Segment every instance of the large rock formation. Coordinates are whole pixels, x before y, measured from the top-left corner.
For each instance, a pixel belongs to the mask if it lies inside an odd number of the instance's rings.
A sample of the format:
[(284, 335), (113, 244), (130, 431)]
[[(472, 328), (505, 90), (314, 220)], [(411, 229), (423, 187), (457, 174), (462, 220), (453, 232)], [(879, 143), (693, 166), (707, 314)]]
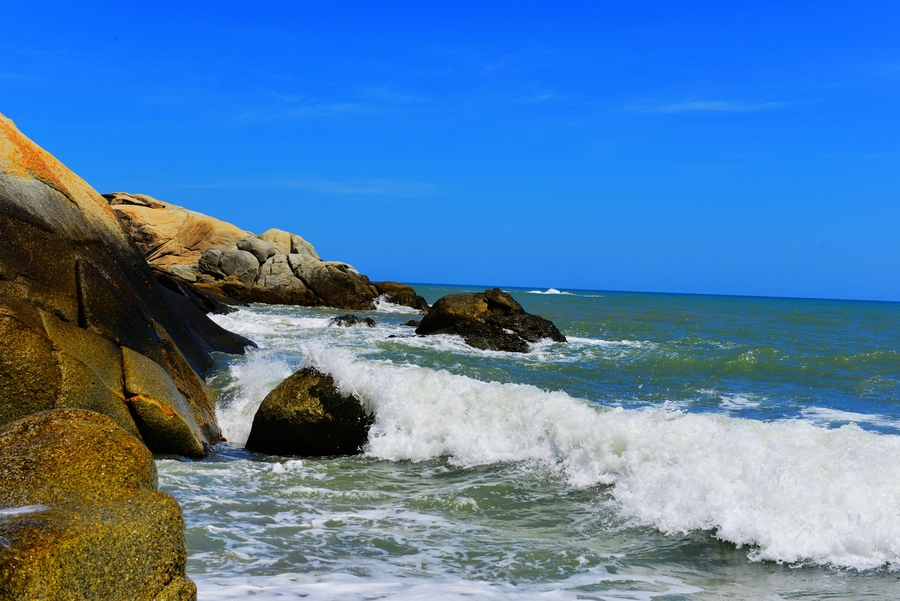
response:
[(193, 284), (199, 289), (243, 301), (312, 306), (330, 306), (357, 310), (374, 308), (373, 300), (386, 292), (394, 302), (416, 307), (425, 302), (410, 288), (393, 282), (383, 291), (347, 263), (322, 261), (311, 244), (298, 235), (273, 228), (257, 236), (226, 222), (139, 194), (134, 195), (118, 192), (104, 196), (132, 236), (150, 264), (176, 278)]
[(359, 453), (366, 442), (372, 418), (354, 395), (342, 395), (336, 388), (332, 376), (324, 374), (313, 368), (304, 368), (292, 375), (266, 396), (256, 413), (246, 446), (249, 450), (278, 455), (317, 456)]
[(138, 440), (105, 416), (82, 410), (55, 410), (34, 414), (0, 428), (0, 599), (26, 601), (83, 599), (111, 601), (153, 600), (158, 601), (190, 601), (196, 599), (196, 586), (186, 578), (184, 519), (174, 498), (157, 490), (157, 474), (151, 453)]
[(526, 313), (522, 306), (506, 292), (493, 288), (481, 293), (453, 294), (442, 297), (428, 311), (415, 331), (419, 335), (440, 334), (457, 334), (462, 336), (467, 344), (479, 349), (518, 352), (529, 352), (528, 343), (548, 338), (558, 342), (567, 342), (565, 338), (552, 322), (541, 317)]
[(53, 157), (19, 132), (11, 121), (0, 115), (0, 338), (0, 425), (51, 408), (82, 408), (104, 413), (156, 452), (202, 455), (204, 445), (222, 440), (211, 399), (202, 378), (213, 363), (211, 351), (240, 352), (248, 341), (220, 329), (182, 292), (161, 285), (105, 199)]

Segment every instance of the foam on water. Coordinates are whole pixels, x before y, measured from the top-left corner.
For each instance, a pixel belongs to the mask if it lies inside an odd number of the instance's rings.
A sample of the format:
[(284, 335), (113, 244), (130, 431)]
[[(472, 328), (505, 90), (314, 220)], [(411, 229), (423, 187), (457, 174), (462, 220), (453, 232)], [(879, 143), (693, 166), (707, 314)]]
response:
[(574, 296), (574, 293), (562, 291), (554, 288), (550, 288), (546, 291), (534, 290), (528, 291), (529, 294), (556, 295), (570, 295)]
[[(382, 575), (377, 577), (336, 574), (284, 574), (276, 576), (236, 577), (193, 577), (198, 586), (198, 601), (243, 598), (250, 596), (261, 601), (272, 599), (306, 599), (310, 601), (330, 601), (334, 599), (358, 601), (398, 598), (411, 601), (441, 599), (449, 601), (474, 599), (514, 601), (535, 599), (549, 601), (574, 601), (578, 599), (602, 599), (608, 601), (640, 601), (675, 595), (684, 595), (699, 592), (699, 588), (687, 585), (674, 578), (629, 576), (616, 574), (583, 574), (545, 585), (519, 586), (507, 583), (494, 583), (457, 578), (413, 578)], [(619, 590), (615, 584), (632, 585), (636, 583), (648, 585), (660, 590), (641, 591), (631, 588)], [(587, 596), (578, 587), (587, 586), (596, 589), (605, 584), (603, 594)]]
[(419, 315), (422, 313), (417, 309), (402, 305), (391, 303), (386, 300), (384, 294), (375, 299), (374, 304), (377, 311), (384, 313), (408, 314)]
[[(863, 570), (875, 568), (900, 569), (900, 436), (869, 433), (852, 424), (831, 430), (801, 419), (768, 423), (719, 415), (685, 413), (670, 406), (641, 410), (607, 409), (556, 391), (545, 391), (530, 385), (490, 383), (436, 369), (371, 359), (319, 339), (293, 337), (291, 349), (301, 361), (333, 374), (341, 390), (356, 393), (376, 416), (366, 451), (370, 457), (393, 461), (422, 461), (442, 457), (455, 466), (468, 467), (509, 462), (537, 462), (561, 473), (572, 487), (606, 486), (612, 509), (625, 519), (670, 534), (702, 530), (746, 549), (751, 560), (836, 566)], [(249, 429), (250, 416), (263, 395), (294, 368), (279, 355), (261, 351), (245, 360), (247, 376), (237, 375), (244, 403), (232, 403), (220, 409), (220, 420), (229, 438), (240, 440)], [(748, 398), (722, 398), (722, 404), (748, 405)], [(244, 323), (239, 332), (254, 327)]]

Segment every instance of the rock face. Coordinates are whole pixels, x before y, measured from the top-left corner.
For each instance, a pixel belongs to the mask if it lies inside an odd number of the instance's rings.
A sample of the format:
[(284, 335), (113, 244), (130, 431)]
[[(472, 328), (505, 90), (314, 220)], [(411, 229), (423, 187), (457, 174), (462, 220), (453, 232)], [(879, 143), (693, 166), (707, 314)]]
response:
[(395, 288), (383, 291), (347, 263), (323, 261), (310, 244), (298, 235), (273, 228), (258, 236), (217, 219), (142, 195), (119, 193), (104, 195), (151, 265), (175, 278), (191, 283), (201, 290), (246, 302), (327, 306), (358, 310), (372, 309), (374, 299), (383, 294), (401, 295), (404, 300), (390, 302), (418, 302), (414, 290), (406, 286), (387, 282)]
[(139, 441), (107, 417), (84, 410), (55, 410), (34, 414), (0, 428), (0, 554), (0, 598), (24, 601), (76, 599), (184, 601), (196, 600), (196, 587), (185, 575), (186, 552), (183, 516), (174, 498), (157, 490), (157, 474), (151, 453)]
[(246, 446), (249, 450), (278, 455), (317, 456), (359, 453), (366, 441), (372, 418), (354, 395), (341, 395), (335, 386), (333, 378), (312, 368), (304, 368), (295, 373), (277, 387), (264, 399), (255, 416)]
[[(221, 441), (212, 399), (201, 379), (213, 364), (211, 351), (242, 352), (247, 340), (228, 333), (209, 320), (197, 304), (203, 302), (161, 285), (105, 199), (77, 176), (19, 132), (11, 121), (0, 115), (0, 338), (0, 425), (42, 410), (57, 408), (81, 408), (103, 413), (158, 452), (201, 455), (204, 445)], [(167, 415), (170, 410), (178, 414), (177, 431), (167, 431), (164, 421), (148, 419), (148, 403)], [(190, 444), (171, 445), (166, 441), (182, 440), (186, 423), (193, 439)], [(141, 365), (144, 388), (133, 388), (137, 365)], [(134, 197), (149, 210), (157, 203), (148, 197)]]
[(529, 314), (508, 294), (494, 287), (482, 293), (454, 294), (442, 297), (428, 311), (415, 331), (419, 335), (440, 334), (460, 334), (467, 344), (479, 349), (518, 352), (529, 352), (528, 342), (535, 342), (543, 338), (549, 338), (558, 342), (567, 342), (565, 338), (551, 321), (535, 315)]

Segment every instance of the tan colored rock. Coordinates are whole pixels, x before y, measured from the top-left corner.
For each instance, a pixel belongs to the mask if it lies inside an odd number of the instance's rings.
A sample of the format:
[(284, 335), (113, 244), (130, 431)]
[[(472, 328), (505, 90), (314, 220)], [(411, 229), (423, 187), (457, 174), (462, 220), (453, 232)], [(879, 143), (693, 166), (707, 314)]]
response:
[(361, 310), (374, 308), (374, 299), (380, 294), (367, 278), (347, 263), (322, 261), (311, 244), (298, 235), (274, 228), (256, 236), (225, 222), (174, 205), (151, 199), (162, 206), (141, 200), (140, 196), (118, 192), (107, 196), (113, 208), (144, 254), (149, 263), (172, 276), (191, 283), (201, 290), (247, 302), (259, 302), (316, 306), (322, 305)]
[[(167, 270), (176, 265), (196, 266), (202, 253), (209, 248), (223, 249), (236, 248), (237, 242), (247, 237), (250, 233), (226, 222), (168, 203), (160, 203), (162, 207), (152, 207), (139, 204), (119, 202), (113, 208), (126, 227), (149, 263)], [(117, 197), (130, 196), (123, 193), (116, 193)], [(136, 199), (142, 195), (132, 195)]]
[(283, 230), (272, 228), (260, 235), (259, 238), (272, 244), (278, 252), (285, 255), (296, 254), (303, 255), (315, 260), (321, 260), (314, 247), (300, 236)]
[[(11, 121), (0, 115), (0, 334), (5, 342), (0, 349), (0, 424), (43, 409), (70, 406), (90, 408), (108, 415), (133, 435), (140, 434), (125, 403), (124, 380), (112, 357), (123, 347), (147, 356), (169, 374), (189, 403), (204, 443), (213, 444), (221, 439), (210, 396), (201, 377), (213, 365), (212, 350), (237, 351), (247, 342), (218, 328), (194, 304), (182, 302), (160, 286), (141, 253), (106, 200), (53, 157), (19, 132)], [(116, 200), (136, 210), (159, 211), (164, 203), (141, 195)]]
[(104, 416), (84, 410), (55, 410), (34, 414), (0, 428), (0, 542), (0, 598), (21, 601), (88, 599), (110, 601), (156, 600), (190, 601), (196, 598), (196, 588), (185, 576), (186, 559), (183, 518), (174, 498), (157, 490), (157, 475), (152, 456), (142, 443)]
[(171, 377), (159, 364), (136, 352), (123, 347), (122, 352), (125, 391), (131, 411), (149, 449), (161, 453), (173, 453), (190, 457), (201, 457), (204, 453), (199, 428), (190, 405)]
[(67, 323), (46, 312), (40, 312), (48, 335), (54, 344), (59, 374), (59, 395), (55, 404), (55, 408), (77, 408), (91, 410), (112, 418), (118, 425), (137, 438), (142, 438), (125, 402), (122, 360), (122, 352), (119, 347), (100, 335)]

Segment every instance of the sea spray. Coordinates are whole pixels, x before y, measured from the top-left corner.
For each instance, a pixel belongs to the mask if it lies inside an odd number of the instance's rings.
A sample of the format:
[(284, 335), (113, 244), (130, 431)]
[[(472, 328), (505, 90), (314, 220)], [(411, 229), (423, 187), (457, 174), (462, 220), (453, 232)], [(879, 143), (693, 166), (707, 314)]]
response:
[[(330, 598), (330, 586), (347, 580), (359, 596), (368, 583), (375, 598), (409, 598), (408, 592), (503, 598), (650, 598), (668, 591), (699, 598), (801, 596), (812, 598), (895, 598), (898, 563), (900, 389), (890, 352), (900, 340), (900, 312), (886, 305), (604, 293), (599, 295), (526, 295), (570, 334), (568, 345), (537, 344), (529, 354), (485, 353), (457, 344), (453, 337), (415, 338), (402, 313), (371, 312), (376, 328), (336, 328), (327, 326), (333, 310), (257, 306), (215, 319), (261, 344), (245, 357), (223, 358), (212, 384), (220, 390), (219, 419), (232, 443), (204, 463), (160, 462), (161, 486), (178, 496), (188, 518), (190, 560), (204, 599), (230, 585), (255, 587), (262, 599), (288, 592)], [(296, 461), (249, 454), (239, 448), (258, 402), (282, 379), (305, 364), (331, 371), (344, 391), (356, 392), (377, 416), (365, 457)], [(616, 573), (630, 579), (623, 590), (604, 577)], [(640, 578), (674, 577), (672, 587)], [(818, 323), (815, 316), (820, 304), (831, 313)]]

